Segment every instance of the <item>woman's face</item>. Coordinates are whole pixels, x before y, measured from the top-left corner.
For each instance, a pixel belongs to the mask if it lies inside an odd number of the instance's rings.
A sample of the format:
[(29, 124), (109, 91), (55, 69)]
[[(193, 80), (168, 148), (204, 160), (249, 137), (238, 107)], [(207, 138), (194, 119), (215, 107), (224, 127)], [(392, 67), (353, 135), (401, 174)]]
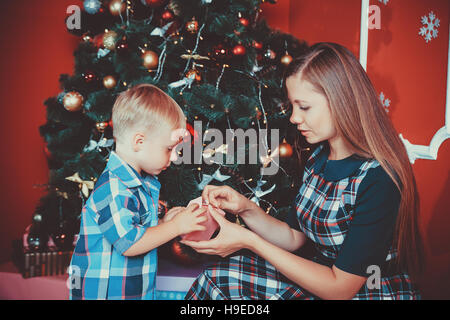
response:
[(333, 121), (327, 98), (322, 94), (315, 90), (312, 84), (306, 80), (302, 80), (299, 75), (294, 75), (286, 79), (286, 84), (289, 100), (292, 105), (292, 114), (290, 118), (290, 122), (296, 125), (298, 130), (304, 135), (308, 143), (313, 144), (327, 140), (333, 139), (337, 134)]

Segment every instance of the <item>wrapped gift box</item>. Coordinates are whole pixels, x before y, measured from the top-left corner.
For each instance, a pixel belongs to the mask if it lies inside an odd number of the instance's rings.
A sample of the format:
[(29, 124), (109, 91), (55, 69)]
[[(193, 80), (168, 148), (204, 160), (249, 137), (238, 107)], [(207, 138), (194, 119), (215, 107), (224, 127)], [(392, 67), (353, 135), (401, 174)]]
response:
[(13, 262), (19, 270), (24, 278), (27, 278), (39, 276), (48, 276), (65, 274), (68, 266), (69, 266), (73, 250), (64, 251), (60, 251), (55, 248), (50, 248), (40, 251), (32, 251), (26, 248), (21, 240), (17, 240), (13, 242)]

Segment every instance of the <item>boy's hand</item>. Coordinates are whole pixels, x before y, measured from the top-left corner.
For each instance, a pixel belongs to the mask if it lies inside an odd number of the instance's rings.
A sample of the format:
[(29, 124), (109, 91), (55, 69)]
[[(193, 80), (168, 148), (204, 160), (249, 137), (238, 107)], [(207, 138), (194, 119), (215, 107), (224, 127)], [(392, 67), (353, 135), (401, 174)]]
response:
[(187, 207), (183, 208), (172, 215), (172, 221), (177, 228), (179, 235), (186, 234), (195, 231), (202, 231), (207, 230), (205, 226), (201, 224), (207, 220), (207, 218), (205, 214), (207, 209), (206, 207), (201, 207), (197, 204), (192, 204)]
[(184, 207), (174, 207), (168, 211), (164, 216), (162, 219), (164, 224), (166, 222), (167, 222), (171, 220), (180, 212), (185, 209), (187, 209)]

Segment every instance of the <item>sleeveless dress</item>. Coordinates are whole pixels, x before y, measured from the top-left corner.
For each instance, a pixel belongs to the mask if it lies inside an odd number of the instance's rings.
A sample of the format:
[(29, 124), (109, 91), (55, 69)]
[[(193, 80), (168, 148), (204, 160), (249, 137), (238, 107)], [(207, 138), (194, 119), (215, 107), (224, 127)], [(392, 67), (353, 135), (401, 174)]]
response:
[[(408, 300), (421, 299), (420, 293), (411, 280), (407, 273), (396, 270), (393, 263), (397, 254), (392, 248), (392, 241), (400, 199), (400, 194), (394, 183), (376, 160), (360, 158), (354, 155), (341, 160), (328, 160), (329, 150), (328, 143), (323, 143), (316, 148), (306, 163), (302, 184), (286, 220), (290, 227), (303, 232), (314, 245), (314, 254), (310, 258), (315, 262), (330, 267), (334, 266), (346, 272), (369, 278), (353, 299), (358, 300), (403, 299)], [(206, 268), (197, 278), (186, 295), (185, 299), (236, 299), (240, 300), (257, 299), (321, 299), (286, 278), (267, 261), (253, 253), (223, 259)]]

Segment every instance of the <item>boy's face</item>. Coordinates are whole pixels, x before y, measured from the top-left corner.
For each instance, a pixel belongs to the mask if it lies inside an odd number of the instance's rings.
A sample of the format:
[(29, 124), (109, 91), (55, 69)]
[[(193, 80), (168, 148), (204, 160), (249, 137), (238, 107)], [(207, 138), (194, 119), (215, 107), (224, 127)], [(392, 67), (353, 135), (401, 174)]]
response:
[(184, 133), (184, 129), (174, 129), (170, 126), (160, 126), (162, 128), (141, 134), (141, 139), (135, 139), (136, 153), (138, 165), (140, 169), (151, 175), (157, 175), (170, 166), (171, 162), (177, 160), (177, 154), (174, 148), (180, 143)]

